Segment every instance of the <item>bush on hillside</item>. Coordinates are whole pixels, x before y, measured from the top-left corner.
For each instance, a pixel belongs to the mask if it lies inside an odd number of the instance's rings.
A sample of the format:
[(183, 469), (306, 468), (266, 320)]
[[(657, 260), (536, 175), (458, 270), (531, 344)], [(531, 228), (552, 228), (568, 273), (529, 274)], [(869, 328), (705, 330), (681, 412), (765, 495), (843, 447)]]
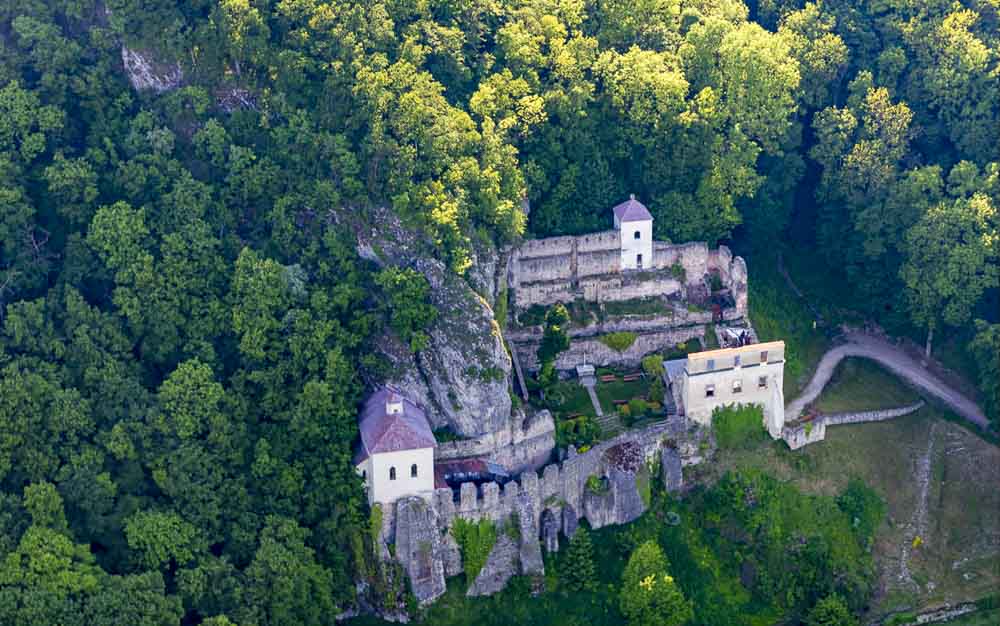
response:
[(719, 449), (729, 449), (746, 446), (765, 439), (766, 432), (764, 428), (762, 408), (758, 405), (733, 405), (717, 408), (712, 414), (712, 426)]

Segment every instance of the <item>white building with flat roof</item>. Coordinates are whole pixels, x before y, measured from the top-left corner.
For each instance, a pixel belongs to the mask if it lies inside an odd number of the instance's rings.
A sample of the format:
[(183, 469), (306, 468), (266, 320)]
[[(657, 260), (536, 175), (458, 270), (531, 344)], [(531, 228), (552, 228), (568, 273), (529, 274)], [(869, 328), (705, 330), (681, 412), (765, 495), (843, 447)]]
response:
[(717, 408), (728, 405), (755, 404), (763, 408), (765, 426), (773, 439), (780, 439), (784, 422), (783, 376), (784, 358), (784, 341), (775, 341), (732, 348), (719, 349), (689, 354), (683, 372), (679, 375), (680, 396), (686, 416), (703, 425), (710, 425), (713, 411)]

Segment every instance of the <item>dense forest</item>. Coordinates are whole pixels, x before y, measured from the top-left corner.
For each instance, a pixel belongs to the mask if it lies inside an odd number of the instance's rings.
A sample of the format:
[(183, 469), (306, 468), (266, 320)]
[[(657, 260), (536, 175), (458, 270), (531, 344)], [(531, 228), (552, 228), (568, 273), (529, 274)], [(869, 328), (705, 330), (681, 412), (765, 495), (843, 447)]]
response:
[[(810, 251), (815, 270), (845, 285), (844, 303), (900, 334), (956, 341), (980, 385), (982, 405), (995, 420), (999, 409), (998, 208), (1000, 204), (1000, 4), (995, 0), (868, 1), (612, 0), (7, 0), (0, 13), (0, 624), (321, 624), (355, 601), (354, 575), (368, 560), (368, 510), (350, 462), (358, 402), (389, 366), (373, 356), (372, 342), (389, 328), (418, 351), (427, 322), (426, 283), (411, 269), (381, 268), (361, 258), (340, 218), (385, 205), (433, 242), (433, 253), (459, 275), (470, 270), (478, 243), (605, 229), (608, 207), (633, 192), (651, 208), (660, 239), (734, 242), (749, 253), (792, 243)], [(122, 67), (122, 44), (184, 71), (180, 87), (160, 94), (133, 91)]]

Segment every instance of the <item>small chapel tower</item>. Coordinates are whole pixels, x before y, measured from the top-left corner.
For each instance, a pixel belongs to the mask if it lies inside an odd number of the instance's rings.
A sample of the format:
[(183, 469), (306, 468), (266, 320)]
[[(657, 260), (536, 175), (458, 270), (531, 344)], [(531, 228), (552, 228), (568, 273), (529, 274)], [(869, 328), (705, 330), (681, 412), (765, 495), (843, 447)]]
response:
[(368, 398), (359, 419), (360, 438), (353, 460), (357, 473), (361, 476), (366, 488), (370, 503), (390, 503), (402, 497), (416, 495), (427, 497), (434, 492), (434, 449), (437, 444), (423, 409), (402, 395), (398, 389), (387, 385)]
[(625, 270), (643, 269), (653, 267), (653, 242), (652, 223), (653, 219), (647, 208), (635, 198), (635, 194), (630, 194), (630, 199), (614, 207), (614, 227), (620, 233), (621, 254), (620, 269)]

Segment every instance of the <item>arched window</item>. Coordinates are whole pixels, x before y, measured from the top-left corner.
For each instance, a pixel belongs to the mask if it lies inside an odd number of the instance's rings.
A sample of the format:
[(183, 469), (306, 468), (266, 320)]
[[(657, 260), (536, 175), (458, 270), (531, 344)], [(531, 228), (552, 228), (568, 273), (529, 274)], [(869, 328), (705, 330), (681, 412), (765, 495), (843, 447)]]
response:
[(396, 480), (396, 468), (394, 467), (390, 467), (389, 474), (389, 480)]
[(411, 474), (411, 478), (416, 478), (418, 475), (418, 469), (417, 464), (412, 464), (410, 474)]
[(365, 483), (367, 480), (367, 473), (364, 469), (362, 472), (362, 478)]
[(634, 239), (637, 240), (641, 239), (641, 232), (639, 231), (635, 231), (634, 234)]

